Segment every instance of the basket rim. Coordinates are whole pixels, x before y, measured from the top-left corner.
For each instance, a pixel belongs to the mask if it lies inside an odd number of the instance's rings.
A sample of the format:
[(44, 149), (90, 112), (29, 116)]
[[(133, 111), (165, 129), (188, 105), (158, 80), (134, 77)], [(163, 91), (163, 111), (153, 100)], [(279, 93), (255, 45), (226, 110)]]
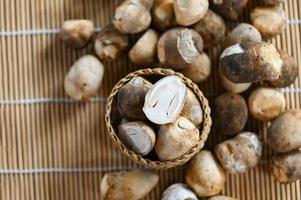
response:
[[(207, 98), (203, 94), (196, 84), (182, 74), (174, 71), (170, 69), (156, 68), (147, 68), (132, 72), (127, 75), (116, 83), (111, 91), (106, 103), (105, 121), (108, 132), (109, 133), (114, 144), (120, 149), (122, 153), (136, 162), (143, 165), (156, 169), (166, 169), (185, 164), (187, 162), (197, 153), (203, 148), (210, 132), (212, 121), (210, 114), (211, 112)], [(142, 156), (137, 154), (133, 151), (129, 149), (122, 143), (114, 129), (111, 122), (112, 103), (120, 88), (128, 82), (133, 78), (137, 76), (144, 76), (158, 75), (165, 76), (174, 75), (179, 77), (185, 84), (188, 87), (196, 94), (201, 104), (203, 111), (203, 125), (201, 130), (200, 128), (200, 136), (198, 142), (187, 152), (183, 155), (176, 159), (167, 161), (163, 161), (147, 159)]]

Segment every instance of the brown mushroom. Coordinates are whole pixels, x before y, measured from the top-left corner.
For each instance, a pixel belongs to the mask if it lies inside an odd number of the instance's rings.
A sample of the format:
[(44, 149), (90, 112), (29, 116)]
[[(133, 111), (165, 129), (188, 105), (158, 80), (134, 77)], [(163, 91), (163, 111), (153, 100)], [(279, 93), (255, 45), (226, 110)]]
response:
[(237, 20), (238, 18), (241, 14), (243, 10), (246, 6), (248, 2), (248, 0), (213, 0), (211, 1), (213, 6), (218, 13), (222, 15), (226, 18), (232, 20)]
[(230, 92), (237, 93), (241, 93), (249, 89), (252, 84), (253, 83), (234, 83), (229, 80), (225, 77), (221, 71), (221, 68), (218, 69), (218, 70), (221, 81), (222, 86), (228, 91)]
[(175, 25), (176, 25), (176, 23), (173, 5), (173, 0), (157, 0), (154, 5), (152, 9), (152, 18), (155, 25), (155, 26), (161, 30), (165, 30)]

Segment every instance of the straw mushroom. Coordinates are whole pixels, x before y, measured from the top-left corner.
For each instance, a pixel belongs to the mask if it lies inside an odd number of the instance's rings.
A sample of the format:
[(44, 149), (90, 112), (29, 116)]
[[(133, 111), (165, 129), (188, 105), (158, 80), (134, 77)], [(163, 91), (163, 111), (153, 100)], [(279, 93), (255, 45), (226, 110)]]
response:
[(279, 153), (283, 153), (291, 151), (297, 149), (301, 147), (301, 110), (287, 110), (277, 117), (271, 124), (271, 125), (268, 130), (267, 139), (267, 143), (272, 150)]
[(146, 94), (152, 86), (150, 82), (143, 78), (138, 76), (132, 79), (126, 84), (121, 87), (118, 92), (117, 97), (117, 108), (120, 114), (127, 119), (134, 120), (141, 120), (145, 119), (145, 115), (142, 109), (144, 104)]
[(271, 88), (263, 87), (259, 87), (253, 91), (249, 97), (248, 103), (250, 112), (253, 117), (261, 121), (269, 121), (273, 119), (279, 115), (284, 111), (286, 106), (286, 102), (284, 94), (275, 89)]
[(158, 56), (160, 63), (169, 67), (175, 70), (179, 70), (183, 69), (195, 61), (202, 52), (203, 48), (203, 40), (201, 36), (195, 31), (191, 29), (185, 28), (174, 28), (165, 32), (160, 38), (158, 42)]
[(136, 64), (141, 64), (141, 65), (153, 63), (155, 61), (156, 57), (157, 49), (158, 33), (152, 29), (149, 29), (143, 34), (129, 52), (129, 57), (132, 62)]
[(157, 140), (155, 146), (155, 151), (158, 156), (159, 160), (164, 161), (173, 160), (178, 158), (186, 153), (194, 147), (198, 143), (199, 137), (199, 131), (194, 125), (194, 124), (187, 119), (181, 116), (180, 116), (172, 123), (161, 125), (161, 126), (157, 135)]
[(283, 62), (277, 50), (274, 45), (267, 43), (250, 42), (245, 42), (231, 46), (224, 50), (220, 58), (220, 64), (221, 70), (224, 76), (231, 81), (235, 83), (245, 83), (256, 82), (264, 80), (277, 80), (280, 75)]
[(174, 0), (174, 9), (177, 23), (180, 25), (185, 26), (189, 26), (195, 23), (201, 19), (203, 18), (207, 11), (209, 6), (209, 4), (208, 0), (189, 0), (191, 1), (183, 0)]
[(157, 174), (151, 172), (136, 170), (131, 171), (122, 171), (118, 172), (106, 173), (102, 179), (101, 184), (101, 193), (103, 200), (118, 200), (122, 199), (131, 200), (138, 200), (147, 196), (150, 191), (158, 184), (159, 178)]
[(215, 148), (215, 153), (219, 161), (224, 169), (231, 174), (242, 173), (246, 172), (249, 169), (255, 167), (258, 163), (260, 159), (262, 152), (262, 143), (258, 137), (255, 133), (247, 132), (242, 132), (233, 138), (225, 141), (219, 144)]
[(246, 6), (248, 2), (248, 0), (213, 0), (211, 1), (213, 6), (218, 13), (222, 15), (226, 18), (232, 20), (237, 20), (238, 18), (241, 14), (243, 10)]
[(204, 17), (196, 23), (193, 27), (193, 29), (199, 33), (202, 37), (204, 41), (204, 48), (211, 48), (217, 45), (221, 42), (222, 42), (225, 36), (226, 30), (226, 26), (224, 20), (218, 15), (209, 9)]
[(143, 109), (143, 111), (149, 120), (156, 124), (165, 124), (174, 122), (179, 115), (185, 103), (186, 91), (186, 86), (179, 77), (175, 76), (166, 76), (155, 83), (151, 89), (147, 92)]
[(224, 94), (217, 97), (214, 101), (214, 111), (213, 116), (214, 126), (219, 134), (228, 135), (232, 135), (243, 130), (247, 121), (248, 117), (248, 108), (246, 103), (243, 97), (237, 94), (228, 92)]
[(67, 94), (74, 99), (79, 100), (88, 100), (91, 96), (95, 95), (101, 84), (103, 77), (104, 71), (104, 67), (102, 63), (95, 57), (91, 55), (85, 55), (75, 62), (65, 77), (64, 86)]
[(221, 71), (220, 67), (218, 70), (221, 81), (222, 86), (228, 91), (230, 92), (237, 93), (241, 93), (249, 89), (252, 84), (253, 83), (234, 83), (229, 80), (225, 77)]
[(186, 182), (193, 190), (199, 197), (211, 196), (219, 194), (224, 187), (225, 181), (225, 174), (222, 168), (211, 152), (206, 150), (201, 150), (190, 162), (186, 170), (185, 178)]
[(68, 46), (71, 48), (77, 49), (82, 48), (87, 45), (87, 44), (91, 39), (94, 33), (94, 25), (92, 21), (88, 20), (81, 19), (79, 20), (69, 20), (64, 22), (62, 26), (61, 30), (59, 34), (60, 39)]
[(189, 189), (187, 185), (180, 183), (175, 183), (167, 188), (164, 192), (162, 197), (161, 200), (198, 200), (197, 196)]
[(108, 61), (112, 61), (116, 59), (123, 52), (128, 48), (128, 39), (127, 35), (120, 33), (115, 27), (109, 26), (104, 28), (101, 32), (97, 34), (94, 47), (96, 53), (98, 57), (102, 60)]
[(204, 52), (200, 54), (194, 61), (181, 71), (183, 74), (194, 82), (197, 83), (199, 83), (206, 80), (209, 76), (211, 72), (211, 62), (209, 56)]
[(282, 68), (279, 79), (272, 81), (268, 81), (268, 83), (270, 86), (277, 87), (286, 87), (292, 84), (296, 79), (298, 75), (298, 66), (294, 58), (286, 52), (282, 50), (279, 50), (280, 55), (283, 62)]
[(122, 142), (130, 149), (134, 151), (136, 153), (143, 156), (147, 155), (153, 148), (155, 144), (156, 139), (156, 135), (153, 129), (145, 123), (140, 121), (133, 121), (135, 122), (130, 122), (119, 125), (118, 130), (119, 128), (119, 137)]
[(116, 8), (113, 22), (115, 26), (120, 32), (132, 34), (141, 32), (147, 29), (149, 26), (151, 22), (151, 16), (150, 11), (153, 1), (133, 0), (125, 0), (121, 5)]
[(165, 30), (175, 25), (176, 25), (176, 23), (173, 5), (173, 0), (157, 0), (154, 5), (152, 9), (152, 18), (155, 25), (155, 26), (161, 30)]
[(226, 196), (218, 195), (220, 196), (215, 196), (208, 199), (209, 200), (238, 200), (238, 199)]
[(186, 98), (185, 103), (181, 112), (180, 115), (191, 121), (196, 127), (199, 127), (201, 124), (203, 120), (203, 112), (201, 104), (199, 100), (195, 94), (191, 89), (187, 89)]
[(228, 34), (223, 44), (224, 48), (240, 43), (243, 41), (249, 41), (258, 42), (262, 42), (262, 39), (261, 34), (253, 25), (246, 23), (240, 23)]
[(279, 6), (275, 7), (258, 7), (254, 9), (251, 13), (251, 21), (254, 26), (258, 29), (265, 38), (270, 38), (282, 33), (286, 26), (286, 18), (284, 10), (280, 7)]
[(296, 181), (296, 180), (301, 179), (301, 150), (296, 150), (298, 151), (295, 151), (283, 154), (273, 156), (271, 159), (269, 166), (270, 170), (271, 173), (276, 180), (282, 183), (290, 183)]

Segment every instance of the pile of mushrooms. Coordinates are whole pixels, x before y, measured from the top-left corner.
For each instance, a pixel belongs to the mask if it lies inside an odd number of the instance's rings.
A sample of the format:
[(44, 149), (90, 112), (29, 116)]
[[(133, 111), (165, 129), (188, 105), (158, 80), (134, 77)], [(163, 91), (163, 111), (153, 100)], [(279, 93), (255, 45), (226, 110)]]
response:
[[(267, 40), (281, 34), (286, 26), (286, 17), (281, 5), (284, 0), (263, 0), (264, 6), (254, 8), (250, 14), (250, 23), (240, 22), (229, 33), (224, 20), (238, 20), (249, 0), (210, 0), (210, 9), (208, 0), (125, 0), (116, 8), (113, 22), (95, 35), (95, 25), (89, 20), (70, 20), (65, 22), (59, 35), (62, 41), (71, 48), (78, 49), (88, 46), (91, 40), (94, 44), (94, 55), (83, 56), (72, 66), (65, 79), (65, 91), (71, 97), (78, 100), (86, 100), (95, 95), (100, 88), (105, 67), (102, 63), (114, 61), (127, 51), (130, 62), (141, 67), (159, 66), (172, 69), (182, 73), (196, 83), (201, 84), (211, 75), (211, 62), (207, 51), (219, 45), (223, 48), (219, 61), (218, 73), (221, 84), (226, 92), (216, 97), (213, 103), (213, 128), (216, 133), (228, 138), (215, 146), (212, 151), (202, 149), (187, 166), (185, 178), (186, 183), (176, 183), (167, 188), (162, 196), (162, 200), (181, 199), (197, 199), (197, 197), (208, 197), (212, 200), (234, 200), (234, 198), (218, 195), (224, 187), (226, 173), (236, 174), (245, 172), (259, 163), (263, 150), (262, 142), (258, 134), (245, 130), (250, 116), (264, 123), (271, 122), (266, 139), (269, 147), (274, 153), (269, 163), (270, 172), (277, 181), (288, 183), (301, 178), (301, 110), (287, 110), (284, 94), (278, 89), (292, 85), (299, 74), (296, 61), (289, 53), (276, 47)], [(118, 136), (127, 148), (144, 157), (165, 161), (173, 160), (182, 156), (194, 146), (200, 137), (199, 129), (202, 124), (203, 116), (202, 108), (196, 95), (176, 76), (168, 76), (154, 83), (143, 77), (134, 77), (118, 91), (116, 109), (121, 118), (118, 128)], [(150, 172), (136, 171), (109, 173), (103, 177), (101, 187), (104, 199), (141, 199), (158, 183), (158, 177)], [(133, 44), (128, 38), (134, 34)], [(145, 184), (145, 189), (141, 189), (140, 184)], [(245, 92), (251, 88), (252, 92)], [(128, 190), (124, 190), (126, 183)]]

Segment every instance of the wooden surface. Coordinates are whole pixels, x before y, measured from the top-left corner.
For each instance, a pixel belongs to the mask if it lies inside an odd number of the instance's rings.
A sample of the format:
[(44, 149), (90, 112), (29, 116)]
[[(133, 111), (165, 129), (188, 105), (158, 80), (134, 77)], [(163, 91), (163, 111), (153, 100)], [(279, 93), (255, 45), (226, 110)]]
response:
[[(99, 186), (101, 178), (106, 171), (113, 171), (117, 169), (128, 169), (140, 167), (121, 155), (108, 136), (104, 123), (104, 117), (105, 99), (116, 82), (128, 73), (139, 68), (130, 64), (125, 56), (113, 63), (105, 63), (106, 67), (105, 76), (102, 87), (97, 96), (92, 102), (80, 103), (71, 101), (64, 92), (63, 87), (64, 76), (74, 61), (82, 55), (93, 52), (91, 46), (83, 50), (73, 51), (67, 48), (60, 42), (55, 33), (65, 19), (84, 18), (92, 19), (99, 28), (110, 23), (115, 8), (121, 0), (0, 0), (0, 200), (57, 200), (97, 200), (101, 199)], [(301, 186), (300, 181), (288, 185), (276, 183), (267, 172), (266, 160), (272, 152), (265, 145), (264, 154), (260, 166), (242, 175), (228, 176), (224, 193), (243, 200), (259, 200), (263, 199), (292, 200), (301, 199)], [(301, 0), (286, 0), (284, 7), (290, 21), (284, 33), (271, 41), (278, 47), (286, 50), (295, 57), (300, 67), (301, 61), (301, 46), (300, 42), (301, 16)], [(210, 100), (223, 92), (217, 74), (217, 59), (221, 49), (217, 47), (209, 52), (213, 66), (213, 72), (209, 80), (199, 86)], [(184, 169), (182, 167), (166, 171), (157, 171), (160, 175), (160, 182), (156, 189), (145, 199), (160, 199), (163, 190), (172, 183), (182, 181), (184, 176)], [(281, 91), (285, 93), (288, 108), (301, 108), (301, 82), (300, 77), (290, 88)], [(245, 129), (256, 132), (265, 139), (267, 124), (257, 122), (252, 119)], [(260, 3), (251, 0), (240, 21), (248, 19), (248, 11)], [(217, 134), (212, 133), (208, 141), (208, 148), (221, 139)], [(301, 69), (298, 76), (301, 77)]]

